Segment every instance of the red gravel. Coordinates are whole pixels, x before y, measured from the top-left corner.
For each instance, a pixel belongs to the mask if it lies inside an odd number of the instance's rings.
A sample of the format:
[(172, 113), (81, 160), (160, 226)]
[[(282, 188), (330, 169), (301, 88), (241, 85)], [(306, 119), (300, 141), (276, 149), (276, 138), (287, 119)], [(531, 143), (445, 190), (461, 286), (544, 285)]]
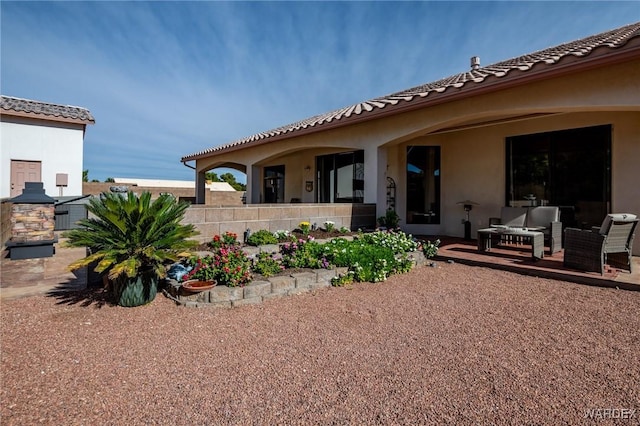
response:
[(88, 299), (37, 296), (3, 303), (1, 309), (1, 425), (52, 424), (56, 425), (215, 424), (585, 424), (587, 410), (608, 409), (636, 410), (624, 424), (640, 423), (640, 293), (580, 285), (443, 262), (436, 268), (423, 267), (379, 284), (358, 284), (350, 288), (334, 288), (230, 310), (180, 308), (160, 294), (152, 304), (137, 308), (119, 308)]

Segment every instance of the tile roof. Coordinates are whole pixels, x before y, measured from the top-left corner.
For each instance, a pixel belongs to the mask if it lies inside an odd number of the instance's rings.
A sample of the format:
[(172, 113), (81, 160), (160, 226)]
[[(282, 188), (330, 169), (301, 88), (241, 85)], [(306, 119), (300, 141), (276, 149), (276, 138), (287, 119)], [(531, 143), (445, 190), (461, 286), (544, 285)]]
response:
[[(470, 94), (472, 89), (488, 87), (502, 87), (508, 82), (532, 74), (531, 70), (550, 72), (565, 65), (578, 67), (589, 58), (614, 52), (627, 44), (632, 38), (640, 36), (640, 22), (623, 27), (514, 58), (483, 67), (473, 68), (469, 71), (458, 74), (433, 82), (322, 114), (222, 145), (214, 147), (183, 157), (183, 162), (230, 150), (239, 146), (294, 136), (303, 131), (320, 130), (329, 123), (346, 125), (358, 121), (403, 111), (410, 107), (421, 107), (447, 95), (461, 93)], [(596, 53), (596, 49), (603, 49), (605, 53)]]
[(47, 103), (38, 101), (0, 95), (0, 112), (4, 114), (24, 116), (57, 121), (71, 122), (89, 124), (94, 124), (95, 120), (88, 109), (78, 107)]

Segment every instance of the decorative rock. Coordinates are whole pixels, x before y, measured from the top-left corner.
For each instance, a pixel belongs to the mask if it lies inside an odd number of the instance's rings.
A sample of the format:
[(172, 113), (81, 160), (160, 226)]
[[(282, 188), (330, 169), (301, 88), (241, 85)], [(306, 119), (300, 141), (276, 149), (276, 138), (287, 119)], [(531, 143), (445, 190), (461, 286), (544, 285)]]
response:
[(232, 306), (235, 307), (262, 303), (262, 297), (258, 296), (258, 297), (245, 298), (240, 300), (235, 300), (231, 302)]
[(308, 293), (312, 290), (311, 289), (310, 287), (302, 287), (300, 288), (296, 288), (292, 290), (291, 290), (287, 293), (291, 296), (299, 295), (303, 294)]

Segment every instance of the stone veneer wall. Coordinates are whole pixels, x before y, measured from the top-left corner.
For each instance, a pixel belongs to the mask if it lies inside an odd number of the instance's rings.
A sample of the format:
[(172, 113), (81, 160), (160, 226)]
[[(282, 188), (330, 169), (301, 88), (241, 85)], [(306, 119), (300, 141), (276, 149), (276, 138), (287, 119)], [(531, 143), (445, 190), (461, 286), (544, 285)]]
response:
[(13, 203), (11, 210), (11, 242), (18, 242), (50, 241), (55, 238), (54, 232), (55, 224), (55, 211), (54, 204), (43, 204)]
[(263, 229), (273, 232), (279, 230), (287, 230), (291, 231), (297, 228), (300, 222), (305, 221), (322, 226), (325, 221), (334, 221), (336, 229), (345, 226), (353, 230), (374, 228), (376, 219), (375, 214), (376, 208), (375, 204), (262, 204), (246, 205), (235, 207), (222, 207), (203, 205), (193, 205), (188, 208), (182, 223), (193, 224), (200, 233), (196, 238), (201, 242), (210, 241), (214, 235), (221, 235), (227, 232), (236, 233), (241, 241), (245, 231), (249, 229), (253, 232)]
[[(261, 303), (264, 301), (307, 293), (314, 290), (331, 286), (331, 279), (339, 274), (347, 273), (348, 268), (342, 267), (340, 268), (311, 270), (307, 272), (301, 272), (271, 277), (263, 281), (253, 281), (243, 287), (237, 287), (217, 286), (210, 290), (194, 293), (182, 290), (179, 283), (174, 280), (168, 280), (169, 286), (169, 293), (176, 302), (186, 307), (203, 307), (228, 308)], [(269, 252), (278, 251), (278, 245), (265, 245), (257, 248), (253, 247), (244, 247), (245, 252), (250, 256), (254, 255), (259, 252)], [(416, 266), (423, 266), (427, 263), (423, 252), (413, 252), (408, 255), (414, 260)]]

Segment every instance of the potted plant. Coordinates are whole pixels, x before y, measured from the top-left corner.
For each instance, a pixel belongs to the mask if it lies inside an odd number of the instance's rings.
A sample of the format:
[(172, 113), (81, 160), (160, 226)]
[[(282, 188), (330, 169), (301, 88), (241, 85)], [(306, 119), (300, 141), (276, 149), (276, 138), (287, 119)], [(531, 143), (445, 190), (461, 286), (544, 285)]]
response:
[(166, 264), (177, 260), (181, 253), (196, 246), (197, 242), (188, 238), (197, 235), (193, 225), (184, 225), (180, 223), (189, 204), (184, 202), (177, 202), (173, 196), (168, 194), (161, 195), (152, 202), (150, 192), (143, 192), (139, 197), (130, 190), (126, 195), (117, 193), (104, 193), (90, 200), (87, 209), (94, 217), (78, 221), (80, 228), (67, 231), (62, 235), (69, 240), (65, 243), (71, 247), (88, 247), (93, 251), (90, 255), (69, 265), (69, 269), (74, 270), (97, 263), (96, 272), (105, 274), (108, 284), (107, 288), (112, 294), (117, 304), (123, 306), (137, 306), (148, 303), (156, 297), (158, 280), (166, 276)]

